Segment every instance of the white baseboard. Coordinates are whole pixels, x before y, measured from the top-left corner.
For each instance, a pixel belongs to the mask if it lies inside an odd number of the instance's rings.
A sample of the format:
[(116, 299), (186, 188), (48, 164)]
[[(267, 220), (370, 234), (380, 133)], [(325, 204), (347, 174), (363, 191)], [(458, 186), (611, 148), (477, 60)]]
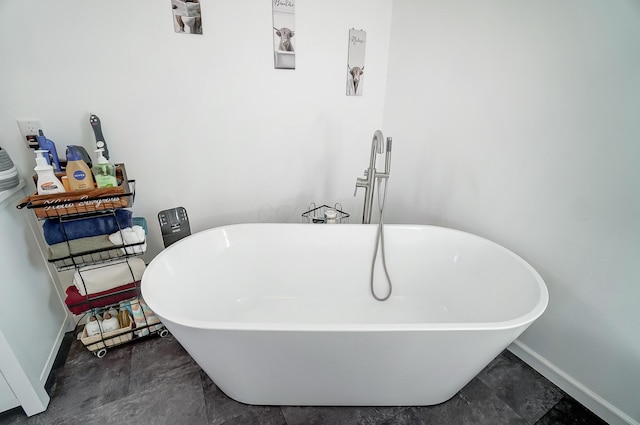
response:
[(17, 399), (11, 399), (13, 400), (5, 401), (0, 401), (0, 413), (7, 411), (20, 406), (19, 401), (18, 403)]
[(507, 348), (514, 354), (572, 397), (608, 423), (612, 425), (640, 425), (640, 423), (623, 412), (604, 399), (574, 378), (540, 355), (521, 341), (517, 340)]
[(66, 316), (59, 328), (58, 334), (51, 349), (48, 357), (46, 362), (43, 366), (43, 368), (39, 377), (40, 382), (44, 388), (44, 386), (48, 378), (62, 343), (65, 333), (70, 330), (69, 327), (69, 323)]
[(14, 408), (20, 406), (20, 404), (5, 379), (3, 374), (0, 371), (0, 413), (1, 413)]

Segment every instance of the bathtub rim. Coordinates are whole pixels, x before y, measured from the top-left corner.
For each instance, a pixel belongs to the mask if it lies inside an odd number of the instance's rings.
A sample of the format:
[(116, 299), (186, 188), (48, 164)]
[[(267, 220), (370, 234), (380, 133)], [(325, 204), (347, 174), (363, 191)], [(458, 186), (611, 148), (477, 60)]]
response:
[[(153, 258), (146, 268), (141, 279), (141, 293), (143, 298), (152, 310), (164, 320), (190, 328), (211, 330), (266, 331), (355, 332), (361, 332), (422, 331), (463, 331), (525, 329), (543, 314), (549, 303), (549, 293), (545, 282), (535, 268), (520, 256), (511, 250), (491, 240), (466, 231), (442, 226), (415, 224), (387, 224), (383, 226), (407, 229), (418, 228), (429, 228), (440, 229), (456, 233), (488, 243), (512, 258), (526, 269), (532, 275), (538, 286), (540, 296), (534, 307), (528, 312), (516, 318), (504, 321), (486, 322), (407, 323), (344, 323), (336, 324), (332, 323), (302, 324), (274, 322), (232, 322), (206, 321), (187, 318), (183, 316), (169, 313), (154, 307), (152, 299), (145, 296), (145, 276), (149, 276), (162, 257), (178, 246), (209, 233), (223, 231), (228, 228), (262, 226), (284, 226), (288, 227), (313, 226), (306, 223), (240, 223), (218, 226), (200, 231), (180, 240), (166, 248)], [(340, 226), (363, 226), (376, 227), (378, 224), (340, 224)]]

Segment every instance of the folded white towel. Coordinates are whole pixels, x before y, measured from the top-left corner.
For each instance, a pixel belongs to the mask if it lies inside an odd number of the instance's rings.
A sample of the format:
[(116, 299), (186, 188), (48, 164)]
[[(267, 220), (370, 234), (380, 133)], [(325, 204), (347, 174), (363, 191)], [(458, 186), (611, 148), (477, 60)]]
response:
[(95, 265), (82, 267), (74, 273), (73, 283), (76, 287), (81, 295), (92, 294), (104, 291), (140, 280), (144, 272), (146, 266), (144, 262), (141, 258), (136, 257), (104, 265)]
[(124, 228), (119, 231), (114, 233), (109, 236), (109, 240), (115, 245), (125, 245), (138, 244), (144, 242), (143, 244), (127, 247), (120, 250), (127, 254), (143, 254), (146, 250), (147, 246), (144, 228), (142, 226), (134, 225), (136, 226)]

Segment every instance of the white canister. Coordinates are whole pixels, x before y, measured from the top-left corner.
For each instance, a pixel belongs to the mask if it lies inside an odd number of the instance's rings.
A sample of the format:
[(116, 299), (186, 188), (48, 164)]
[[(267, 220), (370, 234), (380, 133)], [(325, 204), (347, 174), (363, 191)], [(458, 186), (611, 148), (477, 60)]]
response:
[(86, 324), (85, 326), (85, 330), (87, 334), (87, 336), (91, 336), (98, 335), (100, 332), (100, 323), (96, 318), (95, 316), (90, 316), (89, 320)]
[(337, 222), (337, 213), (335, 210), (331, 209), (327, 209), (324, 213), (325, 223), (330, 224), (336, 224)]
[(104, 315), (106, 316), (102, 322), (102, 326), (103, 332), (107, 332), (114, 331), (120, 328), (119, 320), (118, 320), (117, 316), (112, 316), (108, 313)]

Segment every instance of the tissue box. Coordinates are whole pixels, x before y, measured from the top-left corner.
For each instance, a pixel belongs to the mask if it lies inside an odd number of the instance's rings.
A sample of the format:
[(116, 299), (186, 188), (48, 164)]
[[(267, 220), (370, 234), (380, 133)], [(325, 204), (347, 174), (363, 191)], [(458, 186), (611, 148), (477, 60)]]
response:
[[(41, 219), (48, 218), (55, 218), (66, 215), (81, 214), (104, 210), (129, 207), (132, 203), (131, 182), (128, 180), (124, 164), (116, 164), (116, 178), (121, 182), (118, 187), (98, 189), (80, 190), (56, 194), (40, 195), (36, 192), (21, 201), (17, 208), (21, 209), (25, 207), (33, 210), (36, 216)], [(55, 173), (58, 178), (63, 177), (65, 173)], [(37, 181), (37, 175), (34, 175), (34, 182)]]

